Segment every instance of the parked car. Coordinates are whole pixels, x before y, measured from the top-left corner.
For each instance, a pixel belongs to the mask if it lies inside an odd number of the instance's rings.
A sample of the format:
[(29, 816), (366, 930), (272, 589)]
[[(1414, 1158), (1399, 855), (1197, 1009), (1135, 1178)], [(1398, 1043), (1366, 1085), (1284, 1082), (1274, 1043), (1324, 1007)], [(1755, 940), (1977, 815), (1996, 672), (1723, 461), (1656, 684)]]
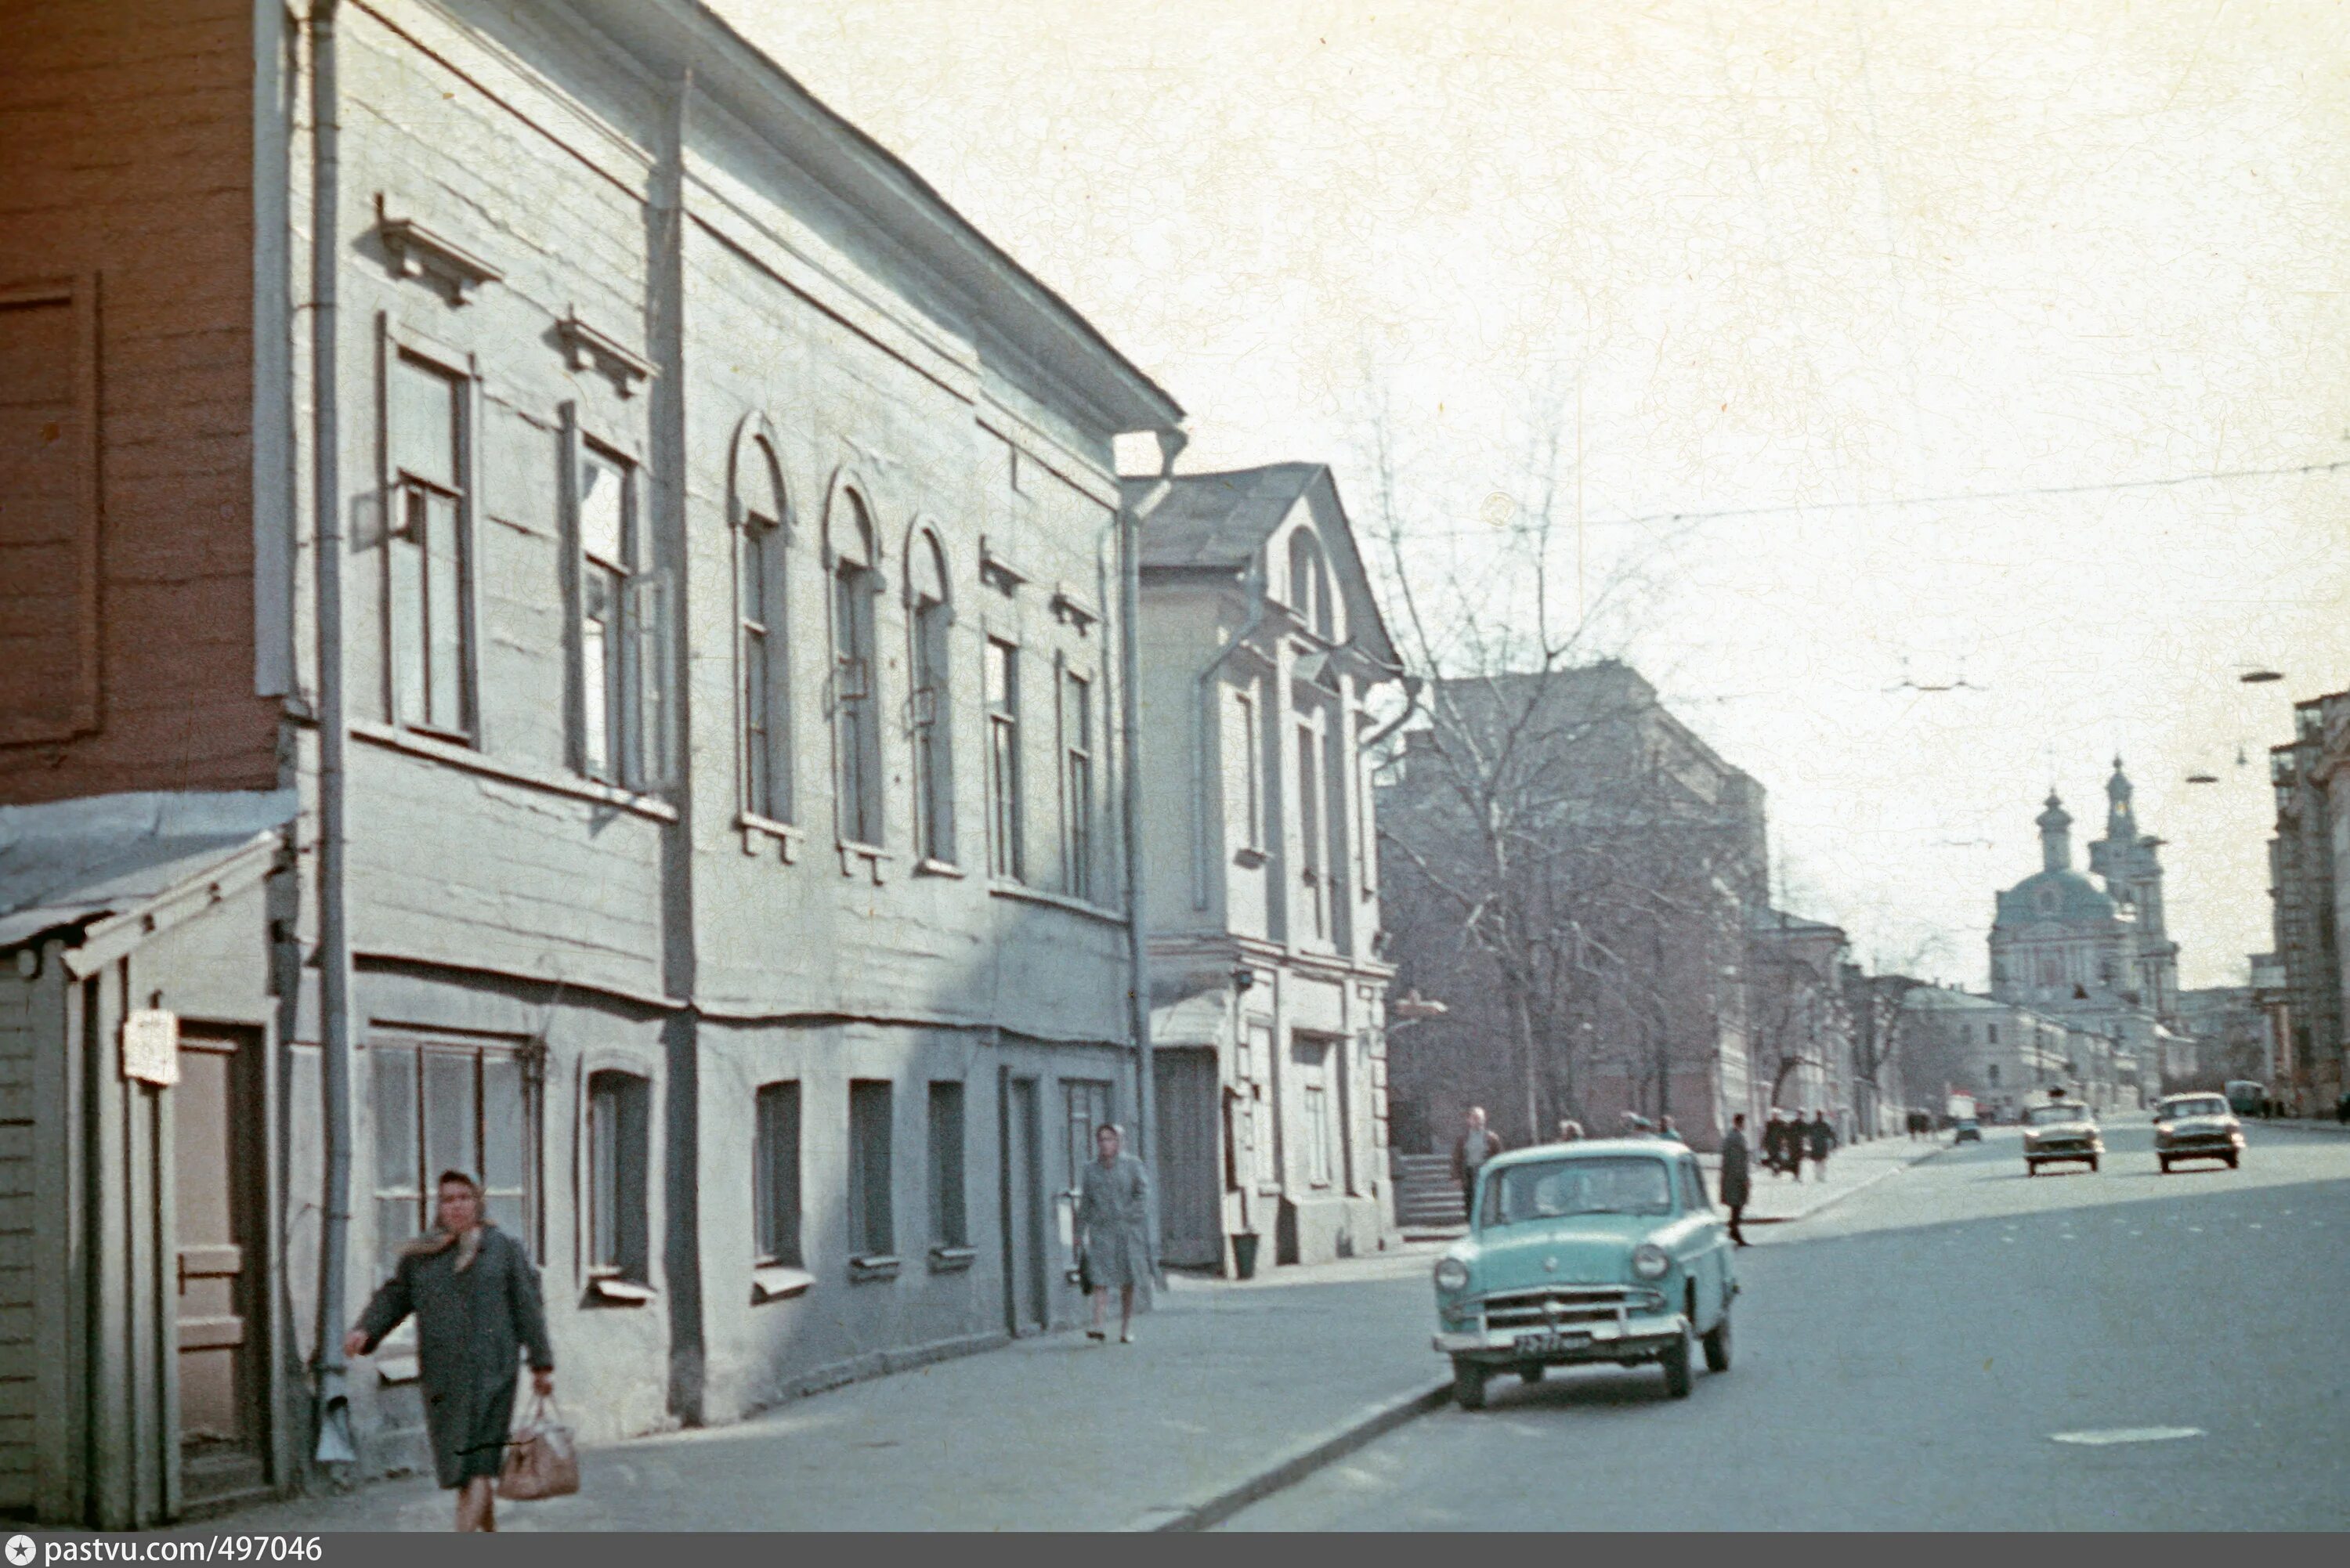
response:
[(1968, 1142), (1981, 1143), (1982, 1139), (1980, 1125), (1975, 1118), (1970, 1116), (1958, 1119), (1953, 1126), (1953, 1144)]
[(2042, 1165), (2066, 1162), (2085, 1163), (2092, 1173), (2097, 1171), (2105, 1147), (2093, 1111), (2083, 1102), (2067, 1097), (2026, 1106), (2023, 1115), (2023, 1154), (2028, 1176), (2036, 1176)]
[(2224, 1085), (2224, 1093), (2230, 1110), (2239, 1116), (2260, 1116), (2267, 1098), (2266, 1086), (2259, 1082), (2248, 1080), (2231, 1080)]
[(1710, 1371), (1728, 1371), (1731, 1359), (1731, 1305), (1738, 1289), (1726, 1227), (1711, 1202), (1697, 1158), (1685, 1146), (1648, 1137), (1544, 1147), (1496, 1156), (1479, 1173), (1471, 1231), (1439, 1261), (1433, 1272), (1439, 1329), (1432, 1346), (1452, 1359), (1455, 1402), (1466, 1411), (1482, 1408), (1489, 1377), (1507, 1370), (1532, 1385), (1551, 1366), (1600, 1364), (1661, 1366), (1669, 1395), (1685, 1398), (1691, 1391), (1693, 1361), (1700, 1345)]
[(2161, 1170), (2168, 1175), (2176, 1162), (2192, 1159), (2218, 1159), (2231, 1169), (2238, 1168), (2245, 1140), (2240, 1122), (2222, 1095), (2209, 1092), (2170, 1096), (2158, 1102), (2154, 1116), (2155, 1149)]

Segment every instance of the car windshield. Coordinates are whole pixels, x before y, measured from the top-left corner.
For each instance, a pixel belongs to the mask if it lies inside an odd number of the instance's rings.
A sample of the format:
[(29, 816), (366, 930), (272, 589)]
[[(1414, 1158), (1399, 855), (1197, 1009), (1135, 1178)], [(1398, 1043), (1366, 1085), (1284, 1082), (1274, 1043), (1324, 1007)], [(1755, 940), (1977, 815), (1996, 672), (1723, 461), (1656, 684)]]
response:
[(1665, 1161), (1638, 1157), (1574, 1158), (1512, 1166), (1496, 1173), (1488, 1185), (1483, 1219), (1485, 1225), (1507, 1225), (1542, 1219), (1593, 1213), (1665, 1215), (1672, 1211), (1671, 1189)]
[(2167, 1120), (2190, 1116), (2216, 1116), (2229, 1115), (2229, 1108), (2224, 1099), (2217, 1096), (2202, 1096), (2168, 1102), (2158, 1114), (2158, 1119)]
[(2032, 1125), (2044, 1125), (2071, 1122), (2085, 1119), (2085, 1108), (2078, 1104), (2065, 1103), (2045, 1105), (2031, 1107), (2027, 1114)]

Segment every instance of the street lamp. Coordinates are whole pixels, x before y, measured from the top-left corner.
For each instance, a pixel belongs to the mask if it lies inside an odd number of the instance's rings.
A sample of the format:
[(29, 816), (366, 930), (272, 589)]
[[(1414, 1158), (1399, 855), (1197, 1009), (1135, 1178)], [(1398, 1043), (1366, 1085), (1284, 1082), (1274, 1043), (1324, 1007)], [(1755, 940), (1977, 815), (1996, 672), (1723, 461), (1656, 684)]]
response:
[(1421, 1022), (1443, 1016), (1449, 1012), (1449, 1007), (1440, 1000), (1425, 999), (1415, 986), (1390, 1004), (1389, 1011), (1392, 1016), (1406, 1022)]

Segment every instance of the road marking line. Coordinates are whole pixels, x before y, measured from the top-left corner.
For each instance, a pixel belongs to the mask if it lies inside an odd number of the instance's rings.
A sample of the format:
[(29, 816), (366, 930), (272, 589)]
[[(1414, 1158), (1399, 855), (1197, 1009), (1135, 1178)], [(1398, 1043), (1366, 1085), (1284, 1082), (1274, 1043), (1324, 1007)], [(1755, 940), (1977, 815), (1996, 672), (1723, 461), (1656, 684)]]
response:
[(2189, 1427), (2157, 1427), (2147, 1428), (2101, 1429), (2051, 1434), (2051, 1440), (2073, 1445), (2095, 1446), (2164, 1441), (2205, 1436), (2203, 1429)]

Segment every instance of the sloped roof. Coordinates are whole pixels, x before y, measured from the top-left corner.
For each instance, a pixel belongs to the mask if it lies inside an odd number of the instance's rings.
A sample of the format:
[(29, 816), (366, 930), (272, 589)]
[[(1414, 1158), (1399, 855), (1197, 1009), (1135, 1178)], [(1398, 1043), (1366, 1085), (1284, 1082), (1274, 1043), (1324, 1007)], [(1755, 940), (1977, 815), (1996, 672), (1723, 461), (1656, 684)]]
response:
[[(1180, 569), (1189, 567), (1244, 568), (1325, 469), (1315, 462), (1283, 462), (1243, 471), (1173, 476), (1167, 493), (1143, 520), (1141, 564), (1146, 569)], [(1122, 482), (1129, 502), (1138, 502), (1163, 482), (1154, 479), (1131, 479)]]
[(15, 947), (48, 932), (88, 926), (138, 910), (279, 839), (276, 831), (262, 824), (274, 815), (292, 815), (291, 794), (235, 802), (224, 810), (188, 810), (180, 803), (134, 796), (97, 797), (36, 807), (0, 809), (0, 950)]

